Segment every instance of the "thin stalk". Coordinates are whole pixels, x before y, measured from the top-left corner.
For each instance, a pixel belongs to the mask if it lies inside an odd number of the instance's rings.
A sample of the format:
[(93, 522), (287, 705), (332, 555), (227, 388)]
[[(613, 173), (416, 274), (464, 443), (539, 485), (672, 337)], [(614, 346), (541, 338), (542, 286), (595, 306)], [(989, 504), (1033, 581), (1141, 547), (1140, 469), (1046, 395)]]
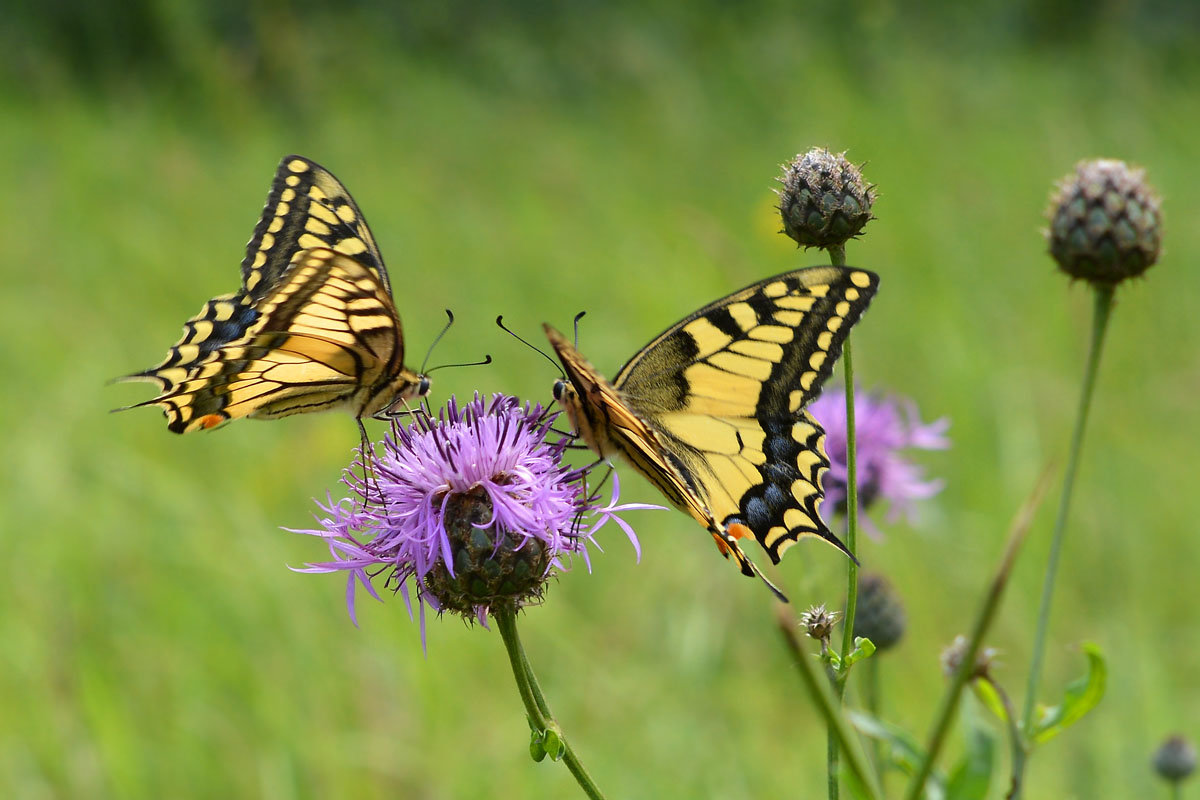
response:
[(987, 682), (993, 691), (1000, 700), (1006, 716), (1006, 727), (1010, 745), (1013, 770), (1009, 792), (1006, 796), (1006, 800), (1011, 800), (1019, 794), (1021, 779), (1018, 764), (1023, 761), (1025, 751), (1018, 720), (1015, 716), (1011, 701), (1001, 685), (993, 680), (990, 675), (984, 675), (979, 679)]
[[(830, 800), (838, 800), (840, 792), (839, 771), (839, 765), (840, 759), (838, 743), (838, 732), (835, 724), (831, 719), (827, 724), (827, 795)], [(832, 666), (826, 665), (826, 676), (831, 686), (836, 688), (841, 685)], [(842, 698), (839, 690), (837, 700), (840, 707)], [(827, 648), (822, 642), (822, 651)]]
[(578, 758), (570, 743), (553, 717), (527, 658), (516, 627), (516, 608), (510, 605), (493, 607), (492, 615), (503, 639), (513, 673), (532, 728), (539, 733), (551, 731), (557, 736), (563, 747), (562, 759), (587, 796), (595, 800), (604, 800), (604, 796)]
[(1092, 398), (1105, 334), (1112, 307), (1114, 287), (1096, 287), (1092, 333), (1074, 429), (1071, 440), (1061, 497), (1057, 512), (1043, 586), (1023, 712), (1023, 726), (1026, 742), (1031, 739), (1035, 723), (1034, 711), (1043, 663), (1045, 644), (1056, 577), (1073, 488), (1080, 456), (1085, 428)]
[[(865, 705), (869, 714), (876, 719), (880, 718), (879, 661), (880, 654), (878, 650), (873, 656), (866, 659), (863, 665), (866, 671), (864, 682), (864, 695)], [(882, 784), (884, 770), (882, 742), (872, 737), (871, 742), (871, 753), (876, 772), (879, 776)]]
[[(848, 335), (843, 345), (843, 353), (847, 430), (847, 490), (846, 505), (847, 525), (846, 546), (852, 556), (848, 563), (846, 601), (840, 662), (841, 666), (834, 677), (834, 684), (839, 704), (843, 700), (848, 673), (847, 660), (853, 646), (853, 633), (857, 599), (857, 565), (856, 561), (857, 511), (856, 439), (853, 362), (851, 341)], [(838, 800), (837, 772), (839, 763), (837, 743), (831, 733), (828, 739), (827, 756), (827, 769), (829, 776), (829, 800)], [(845, 255), (844, 244), (827, 248), (833, 266), (845, 266)]]
[(777, 622), (803, 681), (819, 711), (825, 719), (846, 759), (850, 773), (857, 779), (863, 796), (870, 800), (881, 800), (882, 796), (878, 783), (854, 734), (841, 711), (829, 681), (817, 668), (817, 659), (804, 649), (797, 633), (798, 623), (789, 606), (779, 604)]
[[(852, 351), (850, 340), (848, 336), (843, 345), (847, 428), (847, 453), (846, 506), (847, 524), (846, 545), (852, 557), (847, 564), (847, 595), (845, 616), (843, 622), (843, 636), (841, 648), (841, 663), (845, 665), (853, 646), (853, 634), (857, 600), (857, 566), (856, 562), (858, 494), (856, 468), (856, 435), (854, 381)], [(839, 698), (844, 692), (847, 667), (843, 667), (839, 677)]]
[(1048, 469), (1041, 477), (1030, 497), (1018, 512), (1010, 529), (1006, 549), (975, 620), (962, 661), (941, 701), (925, 752), (925, 756), (909, 785), (905, 795), (906, 800), (919, 800), (948, 733), (963, 689), (970, 678), (975, 675), (977, 655), (995, 616), (1019, 549), (1032, 522), (1033, 514), (1043, 497), (1049, 474)]

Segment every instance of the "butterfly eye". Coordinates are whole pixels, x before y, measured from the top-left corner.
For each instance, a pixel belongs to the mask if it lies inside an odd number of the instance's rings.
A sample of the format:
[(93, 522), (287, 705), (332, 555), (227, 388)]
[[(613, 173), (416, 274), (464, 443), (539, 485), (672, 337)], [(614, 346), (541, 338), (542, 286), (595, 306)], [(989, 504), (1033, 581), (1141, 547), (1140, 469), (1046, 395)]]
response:
[(416, 393), (418, 397), (425, 397), (429, 392), (431, 388), (431, 382), (429, 378), (423, 375), (419, 377), (419, 381)]
[(567, 392), (567, 386), (566, 381), (562, 379), (559, 379), (555, 381), (553, 389), (553, 396), (556, 401), (562, 402), (564, 396)]

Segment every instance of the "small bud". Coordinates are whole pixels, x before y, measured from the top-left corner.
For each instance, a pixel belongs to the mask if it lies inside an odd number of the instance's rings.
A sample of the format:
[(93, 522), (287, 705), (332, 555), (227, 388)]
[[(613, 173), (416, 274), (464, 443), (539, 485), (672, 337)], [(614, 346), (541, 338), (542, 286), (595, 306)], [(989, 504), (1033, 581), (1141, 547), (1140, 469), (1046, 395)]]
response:
[(1197, 753), (1190, 741), (1181, 735), (1172, 735), (1166, 739), (1154, 754), (1152, 762), (1155, 771), (1164, 779), (1173, 783), (1180, 782), (1190, 776), (1196, 767), (1197, 759)]
[(826, 248), (842, 245), (849, 239), (857, 236), (868, 221), (873, 218), (871, 210), (876, 197), (875, 187), (866, 183), (860, 169), (847, 160), (844, 153), (835, 155), (823, 148), (813, 148), (784, 166), (784, 174), (780, 180), (784, 188), (779, 193), (779, 206), (785, 233), (801, 246)]
[(805, 629), (808, 636), (823, 642), (828, 642), (832, 634), (834, 626), (839, 616), (838, 612), (828, 611), (823, 603), (812, 607), (801, 614), (800, 619), (801, 624)]
[(512, 601), (519, 605), (540, 599), (550, 561), (548, 549), (539, 538), (519, 536), (493, 523), (493, 507), (487, 492), (480, 487), (452, 495), (446, 500), (444, 522), (453, 558), (454, 574), (440, 561), (425, 578), (425, 585), (444, 609), (458, 613), (469, 619), (476, 619), (476, 606)]
[[(968, 647), (968, 641), (965, 636), (959, 635), (950, 646), (945, 649), (941, 656), (941, 662), (943, 673), (947, 678), (951, 677), (959, 670)], [(998, 652), (995, 648), (988, 647), (980, 650), (976, 655), (975, 668), (969, 676), (969, 680), (981, 678), (990, 678), (990, 668)]]
[(906, 626), (906, 615), (903, 605), (889, 582), (882, 575), (875, 573), (865, 573), (859, 576), (856, 612), (853, 635), (869, 638), (878, 651), (884, 651), (894, 646), (903, 636)]
[(1144, 170), (1131, 168), (1120, 160), (1098, 159), (1078, 162), (1074, 175), (1068, 175), (1059, 182), (1047, 213), (1051, 225), (1046, 232), (1050, 253), (1065, 273), (1097, 285), (1112, 286), (1128, 278), (1140, 275), (1156, 262), (1161, 249), (1161, 222), (1160, 199), (1144, 179)]

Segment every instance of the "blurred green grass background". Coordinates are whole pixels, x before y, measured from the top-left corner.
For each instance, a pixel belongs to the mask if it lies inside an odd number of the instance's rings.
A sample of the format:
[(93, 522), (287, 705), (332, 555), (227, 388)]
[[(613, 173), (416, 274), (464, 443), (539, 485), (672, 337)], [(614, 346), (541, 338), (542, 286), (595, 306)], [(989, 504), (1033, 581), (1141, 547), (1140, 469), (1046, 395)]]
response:
[[(149, 386), (104, 386), (109, 378), (154, 364), (206, 298), (236, 288), (238, 263), (280, 156), (297, 151), (333, 169), (367, 213), (389, 266), (412, 353), (422, 355), (450, 306), (459, 318), (435, 360), (497, 359), (492, 367), (438, 373), (434, 398), (500, 390), (545, 402), (555, 373), (493, 326), (497, 314), (533, 338), (543, 320), (563, 326), (583, 308), (582, 348), (609, 374), (653, 334), (706, 301), (760, 277), (823, 260), (778, 236), (771, 191), (779, 163), (814, 144), (848, 151), (880, 189), (877, 215), (847, 259), (882, 274), (882, 291), (854, 338), (860, 381), (913, 396), (927, 418), (950, 416), (954, 449), (921, 459), (947, 486), (916, 525), (888, 525), (886, 539), (862, 544), (864, 565), (888, 574), (908, 604), (909, 634), (883, 666), (886, 716), (924, 735), (942, 687), (938, 652), (968, 625), (1012, 515), (1048, 462), (1061, 468), (1083, 360), (1091, 294), (1054, 271), (1039, 233), (1050, 185), (1083, 157), (1120, 157), (1143, 166), (1165, 200), (1166, 254), (1146, 278), (1120, 290), (1087, 442), (1056, 603), (1043, 697), (1050, 701), (1083, 666), (1079, 641), (1098, 641), (1112, 662), (1109, 694), (1093, 716), (1034, 756), (1029, 797), (1151, 797), (1150, 752), (1169, 730), (1200, 734), (1197, 590), (1198, 295), (1200, 68), (1195, 10), (1181, 5), (933, 4), (915, 14), (891, 3), (792, 5), (432, 6), (422, 11), (367, 4), (334, 11), (313, 3), (175, 4), (150, 0), (126, 6), (54, 4), (17, 12), (5, 33), (0, 105), (0, 238), (5, 250), (0, 330), (4, 599), (0, 607), (0, 792), (9, 797), (558, 798), (578, 793), (562, 766), (527, 760), (525, 721), (497, 635), (450, 619), (430, 621), (428, 656), (397, 598), (360, 606), (360, 628), (348, 622), (340, 579), (288, 571), (323, 554), (318, 544), (279, 529), (305, 526), (358, 439), (344, 414), (234, 424), (215, 434), (174, 437), (151, 410), (109, 416), (108, 409), (147, 398)], [(767, 593), (718, 558), (706, 536), (680, 514), (632, 514), (646, 550), (640, 566), (614, 528), (601, 537), (608, 552), (564, 577), (522, 622), (527, 647), (564, 729), (609, 797), (821, 797), (825, 732), (780, 647)], [(1002, 654), (999, 679), (1021, 697), (1054, 501), (1041, 510), (990, 641)], [(844, 562), (830, 549), (808, 544), (792, 551), (781, 572), (795, 605), (842, 602)], [(623, 470), (626, 499), (655, 501), (652, 489)]]

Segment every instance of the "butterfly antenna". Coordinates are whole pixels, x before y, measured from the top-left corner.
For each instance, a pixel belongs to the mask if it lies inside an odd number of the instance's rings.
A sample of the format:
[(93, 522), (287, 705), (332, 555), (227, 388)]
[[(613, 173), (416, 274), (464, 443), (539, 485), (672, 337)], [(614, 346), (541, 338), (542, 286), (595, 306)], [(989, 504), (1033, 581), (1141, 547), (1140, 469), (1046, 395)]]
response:
[(503, 330), (540, 355), (553, 365), (556, 370), (565, 381), (566, 375), (560, 364), (546, 353), (504, 325), (502, 321), (502, 314), (496, 318), (496, 324)]
[(434, 372), (445, 368), (458, 367), (483, 366), (492, 363), (492, 357), (486, 353), (484, 359), (480, 361), (440, 365), (423, 372), (427, 376)]
[(454, 316), (450, 309), (444, 309), (449, 319), (439, 334), (435, 337), (428, 350), (420, 371), (421, 374), (426, 374), (425, 369), (430, 359), (435, 346), (439, 343), (441, 339), (453, 324), (455, 320)]
[(587, 311), (581, 311), (575, 316), (573, 321), (574, 333), (574, 346), (578, 349), (579, 335), (579, 321), (586, 315)]

